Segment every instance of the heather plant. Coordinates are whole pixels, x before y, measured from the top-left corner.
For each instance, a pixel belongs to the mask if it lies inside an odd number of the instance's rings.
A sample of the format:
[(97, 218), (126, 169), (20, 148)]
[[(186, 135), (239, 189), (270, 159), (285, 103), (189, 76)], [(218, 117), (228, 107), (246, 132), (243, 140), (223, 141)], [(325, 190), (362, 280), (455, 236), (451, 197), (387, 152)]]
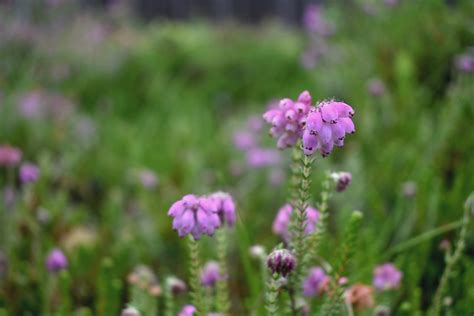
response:
[(238, 23), (209, 23), (202, 20), (143, 22), (120, 11), (124, 2), (104, 5), (103, 12), (69, 1), (10, 1), (0, 4), (0, 284), (0, 315), (7, 315), (329, 315), (468, 315), (472, 313), (474, 271), (471, 197), (462, 212), (460, 205), (474, 186), (473, 133), (472, 16), (474, 12), (473, 1), (370, 1), (328, 2), (302, 11), (304, 30), (272, 20), (245, 27)]

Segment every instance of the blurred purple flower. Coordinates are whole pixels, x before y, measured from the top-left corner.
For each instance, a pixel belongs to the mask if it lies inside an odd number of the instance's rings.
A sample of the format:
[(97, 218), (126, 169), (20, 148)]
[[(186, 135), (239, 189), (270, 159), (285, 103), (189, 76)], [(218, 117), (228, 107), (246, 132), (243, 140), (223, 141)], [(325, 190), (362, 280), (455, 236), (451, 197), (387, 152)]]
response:
[(208, 197), (215, 203), (215, 209), (220, 219), (221, 223), (225, 223), (230, 226), (234, 226), (236, 219), (236, 207), (232, 197), (229, 193), (219, 191), (212, 194)]
[(263, 117), (266, 122), (271, 124), (270, 134), (272, 137), (277, 139), (277, 148), (282, 149), (295, 146), (297, 142), (303, 135), (303, 129), (306, 123), (306, 117), (311, 107), (312, 98), (308, 91), (305, 91), (301, 93), (296, 102), (287, 98), (281, 100), (278, 106), (270, 109), (264, 113)]
[(393, 7), (394, 6), (398, 5), (399, 1), (400, 0), (384, 0), (385, 5)]
[(61, 250), (56, 248), (51, 251), (48, 255), (46, 262), (46, 267), (49, 272), (54, 272), (54, 273), (64, 269), (68, 267), (68, 262), (66, 257)]
[(144, 188), (149, 189), (153, 189), (157, 186), (158, 180), (156, 174), (152, 171), (148, 169), (144, 169), (146, 170), (142, 170), (139, 174), (139, 178), (141, 183)]
[(331, 174), (331, 178), (332, 178), (336, 185), (336, 190), (337, 192), (341, 192), (345, 191), (350, 184), (352, 180), (352, 176), (351, 173), (347, 172), (335, 172)]
[(318, 267), (311, 268), (307, 277), (303, 283), (303, 295), (311, 297), (316, 296), (321, 294), (325, 289), (329, 281), (329, 277), (326, 274), (322, 268)]
[(252, 168), (260, 168), (270, 166), (278, 165), (281, 161), (281, 157), (279, 152), (275, 150), (271, 149), (255, 148), (247, 152), (246, 158), (248, 166)]
[(0, 145), (0, 166), (11, 167), (16, 165), (20, 162), (22, 157), (22, 153), (18, 148), (10, 146), (11, 145)]
[(397, 269), (392, 263), (386, 263), (376, 267), (374, 270), (373, 284), (376, 289), (383, 291), (391, 289), (398, 288), (400, 284), (402, 277), (402, 272)]
[(252, 115), (254, 116), (249, 117), (247, 121), (247, 127), (250, 131), (255, 132), (259, 132), (263, 127), (264, 123), (261, 117), (260, 117), (256, 115)]
[(29, 163), (23, 163), (20, 168), (19, 176), (22, 183), (25, 184), (38, 181), (39, 176), (39, 169), (36, 165)]
[(42, 117), (44, 114), (44, 108), (43, 108), (41, 92), (39, 91), (33, 91), (29, 93), (20, 98), (19, 105), (18, 104), (20, 113), (24, 118), (31, 119), (36, 119)]
[(375, 97), (378, 97), (382, 96), (385, 92), (385, 86), (383, 82), (379, 79), (371, 79), (367, 84), (367, 89), (370, 94)]
[(316, 33), (322, 36), (328, 36), (333, 32), (332, 27), (325, 18), (323, 14), (322, 8), (316, 5), (311, 4), (306, 6), (303, 17), (303, 22), (304, 26), (307, 31)]
[(122, 310), (121, 315), (122, 316), (140, 316), (140, 312), (135, 308), (131, 306), (130, 306), (125, 309)]
[(471, 73), (474, 72), (474, 55), (472, 54), (464, 54), (457, 57), (455, 63), (456, 63), (456, 67), (459, 71), (467, 73)]
[(203, 268), (200, 276), (201, 284), (206, 287), (213, 287), (217, 282), (218, 281), (223, 279), (223, 276), (221, 276), (220, 271), (219, 265), (218, 263), (213, 261), (209, 261)]
[(312, 109), (308, 115), (306, 120), (306, 124), (303, 136), (303, 145), (305, 155), (312, 155), (318, 150), (324, 158), (332, 152), (334, 146), (342, 147), (344, 144), (344, 139), (346, 134), (355, 132), (355, 127), (352, 118), (355, 112), (352, 107), (343, 102), (331, 101), (320, 102), (317, 107)]
[(273, 168), (268, 176), (268, 180), (271, 186), (275, 187), (279, 186), (284, 182), (285, 178), (285, 174), (281, 169)]
[(233, 138), (234, 145), (237, 149), (245, 151), (255, 147), (257, 144), (257, 142), (254, 135), (250, 132), (245, 130), (239, 130), (234, 133)]
[(180, 200), (174, 203), (168, 211), (168, 215), (174, 218), (173, 221), (173, 229), (177, 231), (180, 237), (190, 234), (198, 241), (203, 233), (212, 236), (214, 232), (220, 225), (220, 219), (216, 212), (215, 206), (212, 200), (207, 197), (198, 197), (191, 194), (186, 195)]
[[(290, 239), (289, 225), (293, 208), (290, 204), (285, 204), (278, 212), (276, 217), (273, 223), (273, 232), (281, 237), (287, 241)], [(307, 219), (306, 220), (305, 234), (309, 235), (310, 234), (315, 231), (317, 222), (319, 218), (319, 214), (318, 210), (312, 207), (308, 206), (306, 210)]]
[(178, 314), (178, 316), (193, 316), (195, 314), (196, 310), (196, 308), (192, 305), (185, 305), (182, 309)]

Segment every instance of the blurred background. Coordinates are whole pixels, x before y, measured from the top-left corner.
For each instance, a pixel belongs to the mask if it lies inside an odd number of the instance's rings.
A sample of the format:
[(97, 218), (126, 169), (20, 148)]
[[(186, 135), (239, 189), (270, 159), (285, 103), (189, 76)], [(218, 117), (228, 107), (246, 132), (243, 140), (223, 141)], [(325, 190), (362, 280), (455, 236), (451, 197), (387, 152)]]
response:
[[(167, 212), (171, 204), (186, 193), (206, 194), (220, 189), (230, 192), (237, 202), (239, 220), (229, 237), (230, 277), (234, 315), (257, 313), (262, 286), (258, 278), (258, 264), (249, 256), (249, 246), (261, 243), (268, 250), (280, 241), (272, 232), (273, 217), (288, 198), (290, 151), (278, 151), (261, 118), (264, 111), (282, 97), (296, 98), (301, 91), (308, 90), (315, 100), (341, 99), (354, 107), (357, 132), (329, 157), (316, 159), (311, 204), (317, 203), (325, 171), (350, 171), (354, 180), (348, 191), (334, 196), (330, 203), (330, 238), (326, 239), (320, 256), (327, 257), (338, 244), (349, 213), (356, 208), (364, 213), (358, 250), (351, 266), (349, 280), (370, 284), (374, 265), (391, 260), (404, 272), (403, 285), (390, 300), (395, 315), (421, 315), (429, 306), (444, 265), (445, 249), (454, 243), (464, 200), (474, 187), (474, 85), (474, 2), (469, 0), (428, 0), (264, 1), (202, 0), (130, 1), (4, 0), (0, 2), (0, 144), (5, 152), (22, 152), (16, 161), (0, 160), (0, 310), (7, 315), (36, 315), (53, 311), (67, 315), (116, 315), (130, 298), (129, 275), (137, 265), (146, 264), (159, 282), (169, 275), (187, 279), (186, 246), (173, 230)], [(474, 311), (474, 234), (468, 233), (466, 252), (450, 285), (450, 315), (467, 315)], [(52, 248), (62, 248), (69, 262), (68, 273), (58, 289), (50, 287), (45, 259)], [(402, 251), (397, 246), (439, 226), (446, 229)], [(26, 163), (38, 167), (39, 173), (32, 182), (20, 172)], [(206, 259), (216, 258), (211, 239), (203, 238)], [(177, 306), (188, 302), (184, 295)]]

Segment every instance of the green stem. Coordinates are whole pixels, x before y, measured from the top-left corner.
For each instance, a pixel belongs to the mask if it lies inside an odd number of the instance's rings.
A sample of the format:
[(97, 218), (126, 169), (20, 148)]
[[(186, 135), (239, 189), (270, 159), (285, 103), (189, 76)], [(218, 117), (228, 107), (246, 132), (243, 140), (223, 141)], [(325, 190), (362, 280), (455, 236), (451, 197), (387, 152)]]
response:
[(164, 311), (164, 316), (173, 316), (174, 314), (174, 305), (172, 291), (169, 279), (167, 279), (165, 284), (164, 295), (164, 304), (165, 302)]
[(294, 250), (297, 262), (297, 267), (295, 273), (294, 280), (297, 281), (293, 284), (299, 285), (302, 278), (305, 272), (305, 258), (307, 250), (307, 240), (305, 232), (307, 221), (307, 214), (306, 210), (308, 206), (309, 192), (311, 181), (310, 177), (313, 158), (303, 155), (301, 162), (301, 174), (300, 183), (298, 191), (298, 198), (295, 211), (295, 225), (293, 233), (293, 240)]
[(266, 308), (269, 316), (277, 316), (278, 314), (278, 306), (277, 302), (278, 292), (278, 287), (277, 283), (278, 279), (278, 274), (274, 273), (267, 283), (266, 304)]
[(197, 241), (191, 236), (189, 236), (188, 243), (189, 248), (190, 264), (190, 293), (192, 302), (196, 309), (198, 314), (203, 316), (207, 314), (205, 302), (203, 298), (203, 293), (199, 278), (200, 269), (199, 250), (199, 246)]
[(448, 257), (446, 266), (437, 289), (433, 301), (433, 305), (431, 315), (436, 316), (440, 315), (441, 308), (442, 302), (442, 297), (447, 287), (447, 284), (451, 275), (453, 269), (456, 264), (460, 259), (463, 251), (465, 247), (465, 241), (470, 220), (470, 213), (474, 211), (474, 193), (472, 193), (466, 201), (465, 205), (464, 210), (461, 229), (458, 241), (455, 249), (453, 255)]
[(322, 189), (320, 197), (321, 200), (318, 206), (319, 218), (317, 223), (315, 232), (309, 237), (309, 255), (307, 256), (309, 264), (312, 265), (316, 264), (320, 245), (323, 238), (326, 232), (327, 227), (328, 213), (328, 202), (331, 196), (331, 177), (328, 172), (322, 184)]
[(216, 237), (217, 241), (217, 251), (220, 273), (222, 277), (217, 283), (217, 308), (218, 312), (222, 315), (229, 315), (230, 305), (229, 293), (228, 286), (228, 272), (226, 260), (227, 242), (225, 232), (226, 234), (225, 228), (217, 231)]
[(402, 242), (395, 246), (391, 249), (387, 251), (386, 255), (389, 256), (399, 253), (418, 245), (419, 244), (430, 240), (433, 238), (455, 229), (462, 226), (464, 221), (463, 220), (460, 220), (441, 226), (430, 231), (426, 232), (404, 242)]

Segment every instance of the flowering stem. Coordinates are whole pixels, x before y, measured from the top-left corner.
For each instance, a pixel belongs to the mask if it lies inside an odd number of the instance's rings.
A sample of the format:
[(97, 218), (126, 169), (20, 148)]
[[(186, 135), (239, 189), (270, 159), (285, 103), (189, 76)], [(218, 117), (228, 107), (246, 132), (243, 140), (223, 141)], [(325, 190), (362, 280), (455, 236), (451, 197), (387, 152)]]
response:
[(274, 316), (278, 315), (278, 306), (277, 302), (278, 290), (278, 283), (277, 285), (278, 277), (279, 276), (277, 273), (273, 273), (267, 284), (266, 303), (266, 308), (269, 316)]
[(357, 249), (357, 238), (360, 225), (363, 216), (361, 212), (357, 211), (354, 211), (351, 216), (345, 235), (344, 241), (342, 244), (341, 253), (340, 257), (333, 270), (330, 286), (330, 290), (331, 294), (323, 306), (323, 315), (340, 315), (343, 305), (343, 298), (345, 287), (343, 284), (339, 284), (340, 277), (343, 277), (346, 272), (349, 263), (354, 253), (354, 250)]
[(307, 218), (307, 214), (306, 210), (308, 205), (307, 204), (309, 197), (309, 189), (311, 182), (310, 178), (312, 163), (314, 159), (303, 154), (301, 161), (301, 174), (298, 192), (298, 199), (296, 204), (296, 208), (294, 234), (294, 249), (297, 262), (295, 277), (296, 284), (299, 285), (305, 270), (305, 257), (307, 249), (307, 242), (305, 233)]
[(465, 247), (465, 241), (467, 233), (468, 226), (470, 221), (470, 213), (474, 212), (474, 193), (471, 193), (465, 203), (461, 229), (458, 241), (455, 249), (453, 254), (447, 258), (446, 266), (437, 289), (433, 301), (433, 305), (432, 310), (430, 314), (434, 316), (440, 315), (442, 299), (442, 297), (446, 289), (448, 281), (451, 275), (453, 269), (456, 264), (460, 259), (463, 251)]
[(317, 259), (320, 244), (322, 239), (325, 235), (328, 217), (328, 202), (331, 196), (331, 177), (329, 171), (322, 183), (322, 189), (320, 197), (321, 199), (320, 203), (318, 207), (319, 213), (319, 218), (317, 223), (315, 232), (309, 236), (309, 245), (308, 254), (307, 258), (310, 265), (315, 264)]
[(221, 277), (221, 278), (217, 283), (217, 308), (218, 312), (222, 315), (229, 315), (230, 303), (229, 294), (227, 282), (228, 274), (226, 260), (226, 255), (227, 245), (225, 231), (226, 230), (222, 229), (217, 231), (216, 235), (217, 243), (217, 252)]
[(199, 246), (197, 241), (191, 236), (189, 236), (188, 243), (189, 248), (190, 264), (190, 293), (193, 305), (194, 305), (199, 315), (206, 315), (206, 308), (205, 303), (203, 297), (203, 293), (202, 288), (200, 284), (199, 277), (200, 268), (199, 251)]
[(174, 305), (172, 291), (169, 279), (167, 279), (165, 284), (164, 293), (164, 305), (165, 303), (164, 310), (164, 316), (173, 316), (174, 314)]

